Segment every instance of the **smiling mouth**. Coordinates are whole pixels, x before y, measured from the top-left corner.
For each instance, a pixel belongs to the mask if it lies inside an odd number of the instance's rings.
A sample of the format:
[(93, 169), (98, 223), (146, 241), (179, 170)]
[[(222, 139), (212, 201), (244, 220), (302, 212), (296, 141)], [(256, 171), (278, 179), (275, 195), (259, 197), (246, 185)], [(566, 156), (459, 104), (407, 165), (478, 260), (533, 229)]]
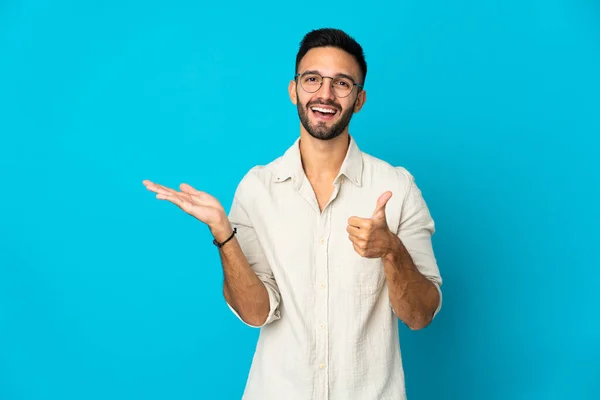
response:
[(326, 120), (330, 120), (332, 119), (337, 115), (338, 111), (337, 109), (329, 107), (317, 106), (311, 106), (310, 108), (314, 115), (315, 115), (319, 118), (317, 119)]

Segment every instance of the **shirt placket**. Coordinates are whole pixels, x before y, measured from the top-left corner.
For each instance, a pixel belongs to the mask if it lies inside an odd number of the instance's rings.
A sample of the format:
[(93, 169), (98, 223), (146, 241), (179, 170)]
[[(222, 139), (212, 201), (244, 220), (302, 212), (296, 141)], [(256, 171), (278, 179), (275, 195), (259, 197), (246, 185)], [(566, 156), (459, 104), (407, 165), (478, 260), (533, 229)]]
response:
[(330, 229), (330, 209), (328, 206), (318, 218), (318, 227), (316, 231), (316, 279), (317, 283), (316, 304), (316, 341), (317, 369), (317, 399), (328, 399), (329, 385), (329, 346), (328, 341), (329, 337), (328, 320), (328, 304), (329, 292), (328, 267), (329, 258), (328, 255), (328, 249)]

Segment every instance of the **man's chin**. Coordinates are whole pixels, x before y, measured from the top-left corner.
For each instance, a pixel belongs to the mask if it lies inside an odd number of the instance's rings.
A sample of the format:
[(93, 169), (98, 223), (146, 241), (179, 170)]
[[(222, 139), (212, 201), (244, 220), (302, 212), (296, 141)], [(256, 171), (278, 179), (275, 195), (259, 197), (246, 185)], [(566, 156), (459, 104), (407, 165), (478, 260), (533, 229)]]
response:
[(337, 137), (341, 134), (341, 132), (337, 133), (330, 130), (322, 131), (324, 130), (318, 130), (309, 129), (311, 130), (307, 130), (310, 135), (315, 138), (321, 140), (328, 141), (326, 140), (331, 140)]
[(342, 117), (343, 116), (338, 116), (333, 120), (329, 121), (315, 120), (311, 114), (303, 115), (303, 113), (299, 113), (300, 119), (302, 124), (311, 137), (321, 140), (326, 141), (334, 139), (342, 133), (344, 129), (338, 132)]
[(337, 116), (336, 118), (331, 120), (325, 121), (317, 119), (310, 118), (309, 121), (311, 126), (313, 127), (317, 127), (321, 129), (330, 129), (334, 126), (339, 122), (339, 118)]

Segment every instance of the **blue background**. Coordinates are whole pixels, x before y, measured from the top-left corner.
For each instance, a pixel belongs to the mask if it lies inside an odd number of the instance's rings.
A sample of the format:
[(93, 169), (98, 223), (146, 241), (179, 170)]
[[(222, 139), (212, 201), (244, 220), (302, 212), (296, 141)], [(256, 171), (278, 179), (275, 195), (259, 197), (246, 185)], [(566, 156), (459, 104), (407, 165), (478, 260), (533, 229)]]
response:
[(141, 183), (145, 178), (176, 188), (182, 181), (216, 195), (228, 210), (236, 185), (248, 169), (278, 157), (292, 144), (299, 132), (298, 116), (286, 93), (300, 39), (309, 30), (327, 25), (344, 29), (364, 45), (369, 65), (366, 106), (350, 127), (362, 150), (409, 169), (416, 177), (438, 226), (434, 244), (444, 282), (444, 307), (432, 325), (423, 331), (400, 330), (409, 399), (600, 399), (599, 235), (600, 35), (600, 3), (592, 0), (427, 1), (314, 3), (248, 2), (36, 1), (2, 1), (0, 11), (0, 400), (240, 399), (259, 332), (238, 322), (221, 298), (221, 266), (207, 228), (171, 204), (157, 200)]

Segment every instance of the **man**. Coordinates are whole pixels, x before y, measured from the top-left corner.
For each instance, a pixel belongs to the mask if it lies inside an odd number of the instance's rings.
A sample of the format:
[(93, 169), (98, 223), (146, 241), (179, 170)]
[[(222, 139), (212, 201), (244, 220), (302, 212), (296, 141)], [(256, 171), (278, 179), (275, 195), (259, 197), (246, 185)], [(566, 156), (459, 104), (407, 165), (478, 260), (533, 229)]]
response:
[(170, 201), (209, 226), (220, 252), (224, 275), (224, 297), (232, 310), (245, 324), (262, 329), (243, 398), (250, 400), (297, 400), (315, 399), (346, 400), (406, 399), (396, 316), (412, 329), (426, 328), (441, 306), (441, 279), (431, 244), (434, 224), (421, 194), (410, 173), (402, 167), (394, 167), (359, 150), (348, 129), (352, 114), (360, 111), (366, 100), (364, 85), (367, 69), (362, 48), (356, 41), (340, 30), (320, 29), (307, 34), (301, 42), (296, 61), (296, 74), (288, 88), (291, 101), (297, 106), (300, 122), (300, 136), (284, 155), (267, 165), (252, 168), (237, 187), (229, 217), (215, 197), (182, 183), (180, 192), (146, 181), (145, 185), (161, 199)]

